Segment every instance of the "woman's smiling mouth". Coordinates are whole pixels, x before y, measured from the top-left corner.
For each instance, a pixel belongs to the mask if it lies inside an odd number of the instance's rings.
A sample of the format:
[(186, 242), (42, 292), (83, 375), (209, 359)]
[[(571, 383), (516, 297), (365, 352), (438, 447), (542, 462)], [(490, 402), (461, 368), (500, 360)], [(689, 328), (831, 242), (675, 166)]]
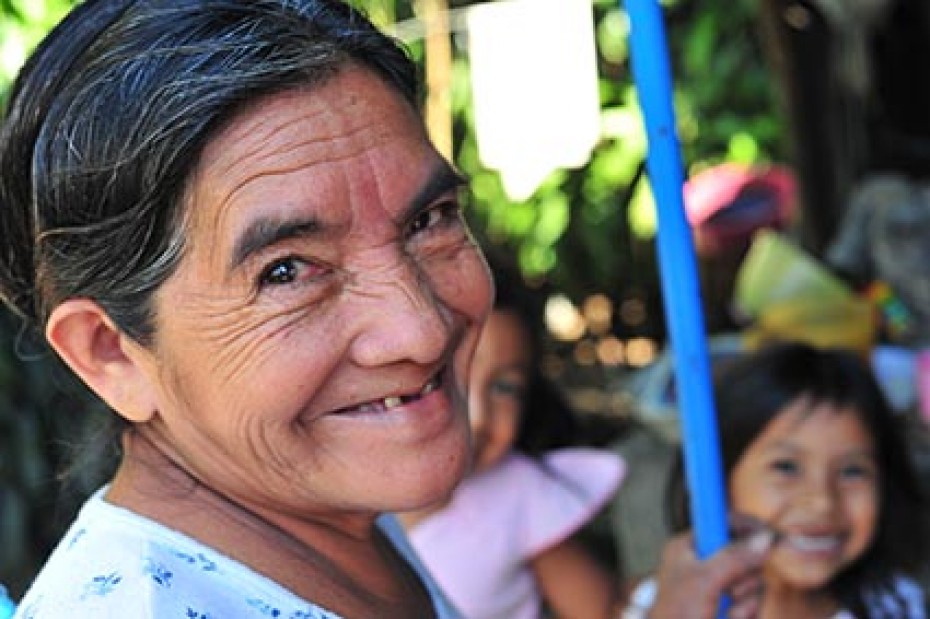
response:
[(399, 407), (419, 400), (440, 388), (443, 382), (442, 376), (443, 372), (440, 372), (435, 375), (417, 392), (407, 394), (388, 396), (382, 399), (363, 403), (358, 405), (343, 408), (335, 411), (335, 414), (374, 414), (383, 413)]

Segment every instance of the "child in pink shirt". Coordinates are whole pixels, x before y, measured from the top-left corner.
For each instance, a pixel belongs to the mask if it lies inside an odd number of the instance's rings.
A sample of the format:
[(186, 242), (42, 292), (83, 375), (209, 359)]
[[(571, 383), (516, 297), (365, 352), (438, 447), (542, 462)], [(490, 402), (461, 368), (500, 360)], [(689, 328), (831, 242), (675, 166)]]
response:
[(461, 483), (447, 503), (424, 512), (400, 515), (413, 545), (441, 587), (467, 619), (538, 619), (546, 605), (563, 617), (608, 618), (616, 615), (618, 584), (573, 536), (614, 494), (625, 470), (622, 460), (611, 451), (570, 446), (576, 425), (559, 392), (539, 374), (535, 363), (537, 347), (530, 327), (533, 316), (520, 283), (505, 280), (503, 271), (497, 271), (497, 303), (483, 331), (471, 369), (469, 412), (473, 429), (475, 448), (472, 474)]

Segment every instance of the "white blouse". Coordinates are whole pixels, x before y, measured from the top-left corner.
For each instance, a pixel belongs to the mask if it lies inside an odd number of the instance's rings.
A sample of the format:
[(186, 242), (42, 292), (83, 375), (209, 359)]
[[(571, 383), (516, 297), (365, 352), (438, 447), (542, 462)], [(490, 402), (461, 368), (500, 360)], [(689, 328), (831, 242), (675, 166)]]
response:
[[(179, 619), (342, 619), (339, 615), (297, 596), (280, 585), (221, 553), (161, 524), (109, 503), (103, 499), (105, 487), (90, 497), (18, 606), (14, 619), (105, 619), (160, 619), (168, 617)], [(429, 592), (439, 619), (458, 619), (459, 615), (443, 598), (407, 543), (402, 529), (393, 517), (382, 516), (377, 523), (399, 551), (419, 574)]]

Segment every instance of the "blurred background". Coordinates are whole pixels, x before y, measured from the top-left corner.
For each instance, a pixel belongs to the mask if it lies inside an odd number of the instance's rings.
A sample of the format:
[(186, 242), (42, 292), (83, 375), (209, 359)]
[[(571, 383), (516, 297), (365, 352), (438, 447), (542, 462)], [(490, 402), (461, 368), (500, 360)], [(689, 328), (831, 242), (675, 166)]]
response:
[[(930, 336), (930, 237), (930, 194), (924, 185), (930, 170), (930, 84), (916, 68), (930, 66), (930, 4), (922, 0), (667, 0), (663, 4), (675, 83), (675, 107), (687, 178), (685, 202), (694, 234), (711, 355), (725, 356), (769, 337), (788, 335), (853, 346), (872, 356), (897, 410), (922, 433), (919, 362)], [(481, 244), (514, 254), (527, 281), (548, 294), (546, 321), (550, 336), (542, 366), (564, 389), (579, 410), (591, 416), (593, 432), (608, 425), (602, 443), (617, 439), (617, 421), (644, 423), (672, 444), (678, 438), (675, 400), (654, 244), (657, 219), (644, 163), (646, 142), (628, 55), (629, 20), (622, 4), (612, 0), (359, 0), (355, 3), (409, 46), (425, 76), (424, 109), (433, 140), (472, 181), (466, 213)], [(102, 469), (83, 467), (63, 485), (62, 472), (102, 411), (13, 316), (0, 309), (0, 579), (17, 598), (85, 494), (99, 482)], [(0, 0), (0, 99), (33, 45), (75, 4), (70, 0)]]

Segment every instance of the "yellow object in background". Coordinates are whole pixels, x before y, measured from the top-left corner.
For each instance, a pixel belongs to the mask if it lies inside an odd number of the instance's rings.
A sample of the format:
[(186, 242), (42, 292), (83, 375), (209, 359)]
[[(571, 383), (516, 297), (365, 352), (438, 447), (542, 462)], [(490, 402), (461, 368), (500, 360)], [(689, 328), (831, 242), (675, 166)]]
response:
[(837, 301), (847, 301), (856, 297), (852, 290), (814, 257), (790, 241), (783, 234), (767, 229), (757, 233), (736, 277), (734, 295), (734, 308), (747, 317), (756, 318), (771, 304), (800, 299), (828, 302)]
[(798, 340), (822, 347), (847, 347), (868, 355), (875, 342), (878, 328), (874, 303), (856, 294), (840, 279), (814, 257), (777, 232), (765, 230), (758, 232), (737, 275), (734, 296), (734, 307), (753, 323), (744, 333), (745, 346), (750, 349), (772, 340)]
[(867, 300), (853, 297), (846, 300), (795, 299), (771, 304), (762, 310), (754, 324), (744, 332), (744, 342), (747, 349), (753, 349), (767, 342), (775, 340), (793, 340), (802, 341), (818, 347), (842, 347), (854, 350), (868, 356), (876, 340), (877, 327), (874, 306)]

